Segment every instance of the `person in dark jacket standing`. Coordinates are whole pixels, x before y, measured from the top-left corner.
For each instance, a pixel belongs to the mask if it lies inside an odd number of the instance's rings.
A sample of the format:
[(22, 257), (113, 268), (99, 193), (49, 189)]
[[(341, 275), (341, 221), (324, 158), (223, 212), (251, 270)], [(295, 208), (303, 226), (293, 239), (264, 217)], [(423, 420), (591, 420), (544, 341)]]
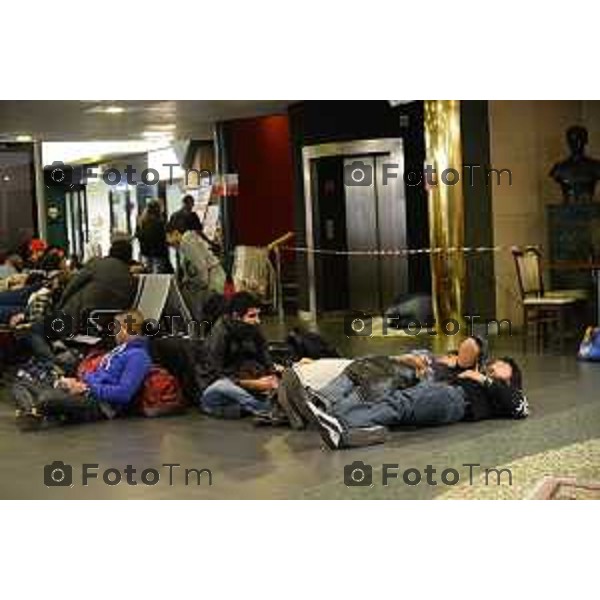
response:
[(151, 273), (172, 273), (172, 268), (169, 262), (168, 253), (168, 248), (166, 240), (166, 225), (161, 212), (161, 206), (159, 202), (155, 200), (151, 200), (147, 204), (139, 221), (136, 233), (136, 236), (140, 244), (140, 250), (143, 264), (146, 270)]
[(130, 265), (132, 257), (132, 249), (130, 241), (121, 239), (113, 242), (109, 252), (109, 256), (89, 261), (68, 283), (59, 302), (58, 309), (63, 311), (74, 319), (76, 323), (82, 324), (82, 319), (87, 317), (92, 310), (107, 310), (111, 311), (124, 310), (132, 305), (136, 291), (136, 282), (130, 271)]
[(182, 207), (171, 215), (169, 222), (173, 228), (185, 233), (187, 231), (198, 231), (202, 229), (201, 223), (199, 217), (193, 209), (195, 201), (192, 195), (185, 195), (182, 199)]

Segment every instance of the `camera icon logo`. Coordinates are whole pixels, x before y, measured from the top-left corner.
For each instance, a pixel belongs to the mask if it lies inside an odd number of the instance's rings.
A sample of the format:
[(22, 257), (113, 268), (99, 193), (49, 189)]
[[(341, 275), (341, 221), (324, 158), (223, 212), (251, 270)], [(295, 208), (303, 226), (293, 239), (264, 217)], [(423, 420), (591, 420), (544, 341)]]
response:
[(373, 179), (373, 170), (372, 166), (366, 164), (361, 161), (354, 161), (351, 163), (344, 166), (344, 171), (343, 175), (344, 181), (344, 185), (349, 186), (368, 186), (372, 185)]
[(347, 315), (344, 318), (344, 332), (347, 337), (351, 337), (358, 336), (367, 337), (372, 335), (372, 317), (365, 313), (360, 312)]
[(64, 463), (63, 461), (55, 461), (50, 464), (44, 466), (44, 484), (48, 487), (70, 487), (73, 485), (72, 466)]
[[(123, 310), (107, 309), (94, 309), (90, 311), (86, 321), (86, 334), (92, 336), (107, 337), (115, 337), (121, 329), (121, 324), (116, 320), (116, 316)], [(127, 322), (125, 326), (128, 332), (131, 326), (136, 323), (134, 319), (132, 323)]]
[(75, 332), (75, 327), (74, 318), (63, 311), (56, 311), (44, 317), (44, 334), (47, 339), (55, 341), (56, 340), (61, 340), (73, 337)]
[(65, 186), (70, 187), (73, 185), (73, 167), (65, 164), (61, 161), (55, 161), (50, 165), (44, 166), (44, 182), (47, 187), (61, 187)]
[(347, 487), (366, 487), (372, 485), (372, 466), (360, 461), (354, 461), (353, 463), (344, 466), (344, 482)]

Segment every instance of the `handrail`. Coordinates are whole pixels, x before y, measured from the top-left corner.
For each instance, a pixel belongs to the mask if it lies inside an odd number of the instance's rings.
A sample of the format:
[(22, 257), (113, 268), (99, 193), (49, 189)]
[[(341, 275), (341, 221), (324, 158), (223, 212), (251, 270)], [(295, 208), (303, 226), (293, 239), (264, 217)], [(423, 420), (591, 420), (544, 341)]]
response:
[(290, 231), (273, 241), (269, 244), (267, 246), (268, 251), (272, 251), (273, 250), (282, 244), (294, 237), (294, 232)]

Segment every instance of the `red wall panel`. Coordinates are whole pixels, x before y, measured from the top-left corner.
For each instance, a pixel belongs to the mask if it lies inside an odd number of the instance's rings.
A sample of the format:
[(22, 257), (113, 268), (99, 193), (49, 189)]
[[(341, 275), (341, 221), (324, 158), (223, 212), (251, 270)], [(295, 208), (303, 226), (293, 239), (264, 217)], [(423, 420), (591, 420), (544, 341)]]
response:
[(294, 198), (293, 171), (288, 116), (269, 116), (257, 118), (239, 120), (231, 122), (231, 157), (239, 175), (239, 195), (235, 200), (234, 212), (236, 239), (237, 244), (264, 246), (286, 232), (294, 230)]

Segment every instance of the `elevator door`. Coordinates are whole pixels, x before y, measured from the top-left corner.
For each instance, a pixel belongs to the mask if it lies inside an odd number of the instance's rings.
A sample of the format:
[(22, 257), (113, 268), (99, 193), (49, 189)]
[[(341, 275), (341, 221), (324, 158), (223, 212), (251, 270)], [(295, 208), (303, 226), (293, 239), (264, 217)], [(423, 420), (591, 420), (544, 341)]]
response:
[[(408, 289), (406, 256), (394, 255), (391, 251), (406, 248), (406, 216), (402, 158), (401, 153), (344, 157), (345, 172), (357, 167), (357, 163), (363, 163), (364, 177), (361, 182), (369, 185), (345, 185), (346, 205), (346, 220), (348, 259), (349, 308), (353, 310), (381, 311), (388, 307), (399, 294), (406, 293)], [(353, 251), (373, 253), (351, 255)]]

